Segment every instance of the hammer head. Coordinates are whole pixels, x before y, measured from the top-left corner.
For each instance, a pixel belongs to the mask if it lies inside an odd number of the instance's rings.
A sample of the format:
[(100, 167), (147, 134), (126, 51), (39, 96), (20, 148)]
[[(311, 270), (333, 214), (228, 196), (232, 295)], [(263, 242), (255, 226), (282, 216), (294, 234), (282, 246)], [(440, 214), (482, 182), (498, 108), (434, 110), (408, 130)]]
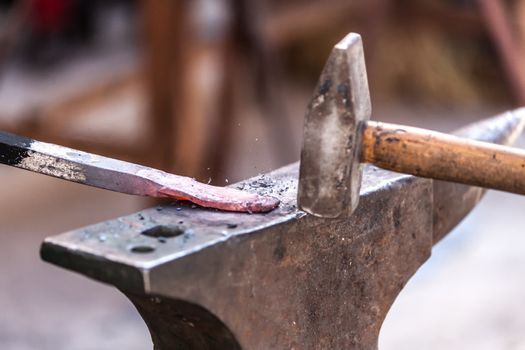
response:
[(314, 95), (308, 107), (305, 120), (303, 144), (301, 155), (298, 195), (298, 204), (301, 209), (316, 216), (333, 218), (350, 216), (358, 204), (362, 173), (360, 161), (361, 134), (359, 127), (370, 117), (371, 108), (361, 35), (354, 33), (350, 33), (334, 47), (323, 70)]

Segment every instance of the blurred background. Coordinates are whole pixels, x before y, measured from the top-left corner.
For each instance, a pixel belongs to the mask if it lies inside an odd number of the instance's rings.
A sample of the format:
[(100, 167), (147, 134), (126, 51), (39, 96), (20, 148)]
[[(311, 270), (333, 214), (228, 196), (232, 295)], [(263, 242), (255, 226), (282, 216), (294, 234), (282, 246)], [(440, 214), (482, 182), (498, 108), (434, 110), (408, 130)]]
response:
[[(0, 130), (152, 166), (222, 186), (281, 166), (299, 159), (304, 111), (331, 47), (350, 30), (363, 35), (374, 114), (372, 118), (449, 131), (468, 123), (525, 104), (525, 0), (353, 0), (0, 0)], [(147, 328), (129, 302), (115, 289), (39, 261), (38, 248), (44, 237), (130, 213), (152, 205), (153, 201), (85, 187), (3, 166), (0, 170), (0, 349), (151, 349)], [(448, 237), (435, 248), (433, 256), (405, 288), (387, 318), (380, 338), (381, 349), (525, 349), (525, 270), (524, 198), (500, 193), (489, 193), (480, 206)]]

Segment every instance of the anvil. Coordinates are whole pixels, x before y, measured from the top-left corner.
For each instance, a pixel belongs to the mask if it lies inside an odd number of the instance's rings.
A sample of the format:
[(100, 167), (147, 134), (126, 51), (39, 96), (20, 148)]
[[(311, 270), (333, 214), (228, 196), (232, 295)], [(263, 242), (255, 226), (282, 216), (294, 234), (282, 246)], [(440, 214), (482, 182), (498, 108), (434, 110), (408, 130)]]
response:
[[(261, 214), (231, 213), (197, 207), (180, 202), (148, 209), (134, 214), (48, 238), (42, 243), (41, 256), (45, 260), (120, 289), (134, 304), (150, 330), (155, 349), (376, 349), (381, 324), (396, 297), (410, 278), (431, 255), (432, 246), (443, 237), (472, 210), (485, 192), (479, 188), (394, 173), (369, 165), (365, 167), (357, 211), (348, 219), (328, 219), (308, 215), (296, 207), (298, 175), (298, 162), (272, 172), (235, 184), (237, 188), (278, 197), (282, 204), (272, 212)], [(506, 113), (460, 130), (456, 134), (479, 140), (510, 145), (523, 129), (523, 118), (516, 118), (520, 111)]]

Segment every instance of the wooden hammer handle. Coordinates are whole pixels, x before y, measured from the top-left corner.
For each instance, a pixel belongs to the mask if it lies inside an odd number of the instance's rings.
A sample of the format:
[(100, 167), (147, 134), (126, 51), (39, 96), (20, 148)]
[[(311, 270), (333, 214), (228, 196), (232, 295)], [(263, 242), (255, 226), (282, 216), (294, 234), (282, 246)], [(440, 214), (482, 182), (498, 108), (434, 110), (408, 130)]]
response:
[(502, 146), (489, 143), (471, 140), (423, 129), (373, 121), (368, 121), (363, 129), (363, 140), (361, 154), (361, 161), (373, 164), (381, 168), (423, 177), (449, 181), (521, 194), (525, 194), (525, 150)]

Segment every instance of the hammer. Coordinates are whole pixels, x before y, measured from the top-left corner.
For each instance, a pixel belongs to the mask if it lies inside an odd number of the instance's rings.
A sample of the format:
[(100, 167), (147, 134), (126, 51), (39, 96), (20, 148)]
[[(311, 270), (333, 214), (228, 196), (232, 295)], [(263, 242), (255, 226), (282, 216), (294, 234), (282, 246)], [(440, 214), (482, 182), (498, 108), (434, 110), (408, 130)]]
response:
[[(303, 144), (301, 155), (298, 201), (300, 209), (317, 216), (331, 218), (347, 217), (352, 214), (358, 204), (362, 172), (361, 163), (370, 163), (381, 168), (408, 174), (521, 194), (525, 194), (525, 151), (518, 149), (467, 139), (423, 129), (400, 125), (370, 121), (371, 107), (362, 42), (360, 34), (350, 33), (334, 47), (328, 59), (306, 113)], [(517, 124), (520, 133), (525, 124), (525, 109), (507, 113), (505, 122)]]

